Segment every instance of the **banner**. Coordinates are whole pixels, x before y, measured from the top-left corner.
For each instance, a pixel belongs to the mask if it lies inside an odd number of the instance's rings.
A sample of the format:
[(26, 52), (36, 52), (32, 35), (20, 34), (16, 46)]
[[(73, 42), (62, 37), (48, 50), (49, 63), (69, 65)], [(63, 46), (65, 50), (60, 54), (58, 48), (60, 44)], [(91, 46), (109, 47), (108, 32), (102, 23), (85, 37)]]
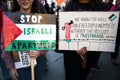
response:
[(119, 12), (60, 12), (59, 15), (59, 46), (59, 50), (77, 50), (84, 46), (87, 47), (88, 51), (101, 51), (114, 52), (116, 39), (116, 35), (118, 26)]
[(15, 51), (32, 50), (52, 50), (56, 49), (56, 17), (55, 15), (47, 14), (22, 14), (15, 12), (16, 13), (7, 12), (9, 13), (4, 13), (3, 16), (3, 31), (4, 43), (4, 47), (6, 51)]

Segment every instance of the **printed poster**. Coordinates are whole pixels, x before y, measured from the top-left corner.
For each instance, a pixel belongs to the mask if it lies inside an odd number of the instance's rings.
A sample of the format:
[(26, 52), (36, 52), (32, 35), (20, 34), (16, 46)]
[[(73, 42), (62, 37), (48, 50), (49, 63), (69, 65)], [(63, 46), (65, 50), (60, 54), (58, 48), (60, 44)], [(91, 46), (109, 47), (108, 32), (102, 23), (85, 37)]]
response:
[(61, 50), (77, 50), (81, 48), (82, 47), (87, 47), (88, 51), (99, 51), (114, 52), (115, 48), (116, 36), (118, 26), (119, 12), (87, 12), (83, 11), (85, 12), (60, 12), (59, 15), (59, 38), (58, 49)]

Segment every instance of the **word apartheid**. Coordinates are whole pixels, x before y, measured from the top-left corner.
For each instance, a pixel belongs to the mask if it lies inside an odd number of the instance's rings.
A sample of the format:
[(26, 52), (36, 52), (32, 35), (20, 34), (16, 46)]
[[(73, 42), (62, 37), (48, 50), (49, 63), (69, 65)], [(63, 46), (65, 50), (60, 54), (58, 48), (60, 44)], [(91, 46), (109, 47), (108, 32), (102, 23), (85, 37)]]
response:
[(56, 48), (56, 44), (55, 40), (51, 41), (46, 41), (48, 40), (43, 41), (45, 40), (37, 41), (21, 41), (17, 40), (13, 42), (7, 49), (9, 52), (12, 48), (13, 51), (18, 50), (22, 51), (23, 50), (52, 50)]

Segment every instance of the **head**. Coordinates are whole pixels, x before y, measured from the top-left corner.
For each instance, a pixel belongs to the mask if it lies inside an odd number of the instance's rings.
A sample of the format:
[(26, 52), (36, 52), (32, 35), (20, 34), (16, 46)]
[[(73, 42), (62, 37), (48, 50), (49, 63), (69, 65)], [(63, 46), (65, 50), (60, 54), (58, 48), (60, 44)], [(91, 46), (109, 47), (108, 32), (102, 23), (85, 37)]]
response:
[(55, 7), (55, 2), (52, 2), (51, 5), (51, 7)]
[(40, 9), (39, 10), (39, 6), (40, 8), (38, 0), (13, 0), (13, 5), (12, 10), (13, 12), (20, 11), (22, 13), (38, 13)]

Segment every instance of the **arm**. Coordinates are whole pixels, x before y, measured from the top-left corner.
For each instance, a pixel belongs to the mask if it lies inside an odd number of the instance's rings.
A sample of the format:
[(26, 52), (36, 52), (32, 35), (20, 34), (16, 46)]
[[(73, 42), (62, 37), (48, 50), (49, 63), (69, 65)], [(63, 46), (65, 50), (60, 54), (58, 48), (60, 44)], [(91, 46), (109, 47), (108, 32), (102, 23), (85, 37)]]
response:
[(28, 53), (31, 59), (36, 59), (40, 56), (46, 55), (45, 54), (49, 51), (45, 50), (31, 50), (33, 51), (29, 51)]
[(1, 48), (2, 52), (1, 56), (3, 59), (5, 63), (7, 68), (10, 69), (8, 68), (13, 68), (14, 67), (13, 62), (12, 54), (11, 53), (13, 52), (8, 52), (4, 50), (4, 49), (3, 43), (4, 44), (3, 40), (4, 42), (3, 38), (4, 40), (3, 35), (1, 35), (1, 43), (0, 41), (1, 45)]
[(3, 45), (3, 40), (4, 42), (3, 37), (1, 37), (1, 43), (0, 41), (1, 45), (2, 52), (1, 56), (3, 60), (4, 61), (7, 68), (9, 69), (10, 73), (12, 79), (17, 80), (18, 80), (18, 75), (17, 71), (14, 66), (13, 55), (12, 57), (12, 52), (8, 52), (4, 50)]

